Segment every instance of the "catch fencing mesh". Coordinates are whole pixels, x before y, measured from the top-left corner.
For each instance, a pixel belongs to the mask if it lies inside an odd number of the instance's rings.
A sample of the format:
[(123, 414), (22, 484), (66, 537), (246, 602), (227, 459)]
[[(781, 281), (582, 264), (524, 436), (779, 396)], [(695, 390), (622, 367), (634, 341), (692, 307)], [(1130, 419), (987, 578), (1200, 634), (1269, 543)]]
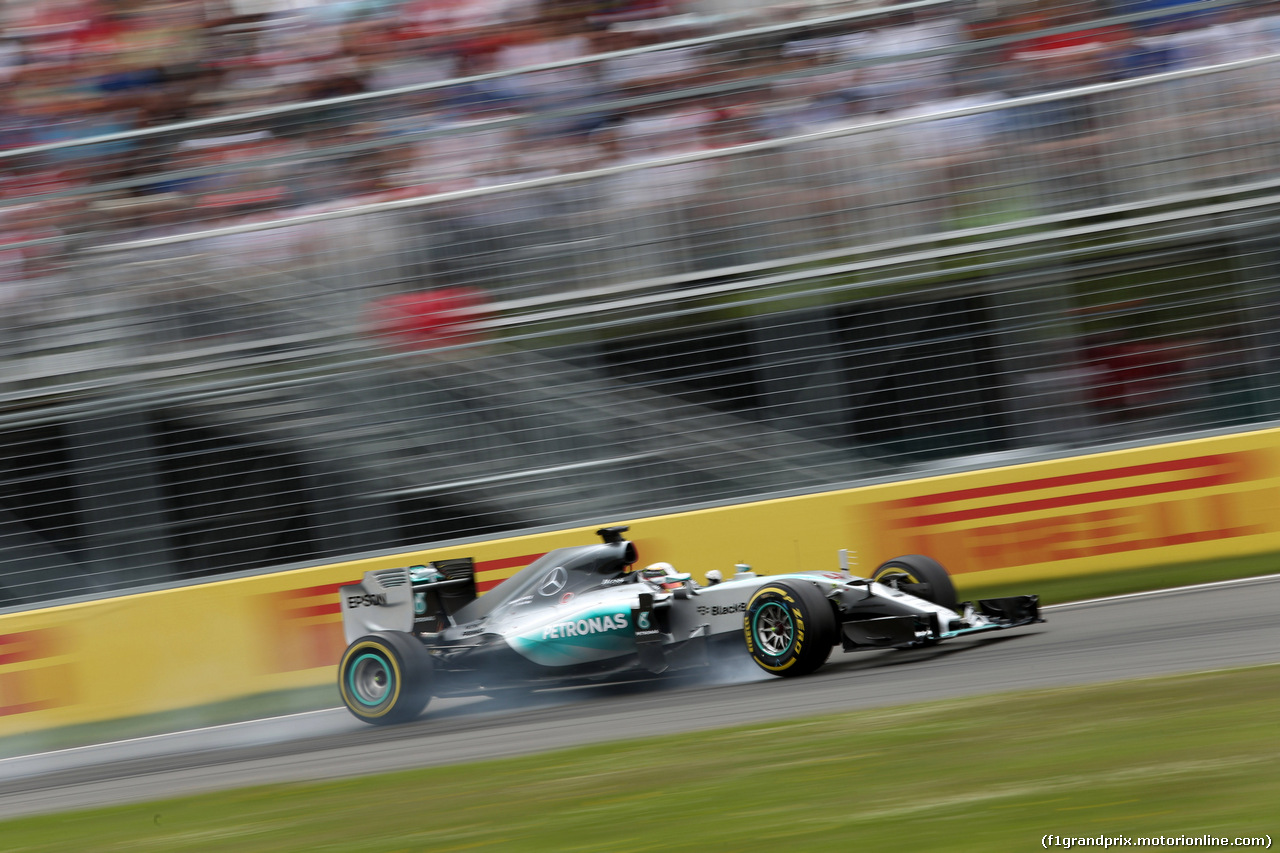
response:
[(0, 606), (21, 606), (426, 544), (824, 489), (1266, 424), (1276, 419), (1280, 184), (1280, 18), (1267, 7), (1211, 2), (1100, 17), (1082, 3), (1023, 27), (988, 27), (964, 5), (927, 1), (671, 39), (624, 27), (510, 51), (486, 71), (315, 102), (255, 105), (252, 91), (219, 113), (118, 133), (94, 133), (0, 150), (0, 276), (4, 365), (0, 394)]

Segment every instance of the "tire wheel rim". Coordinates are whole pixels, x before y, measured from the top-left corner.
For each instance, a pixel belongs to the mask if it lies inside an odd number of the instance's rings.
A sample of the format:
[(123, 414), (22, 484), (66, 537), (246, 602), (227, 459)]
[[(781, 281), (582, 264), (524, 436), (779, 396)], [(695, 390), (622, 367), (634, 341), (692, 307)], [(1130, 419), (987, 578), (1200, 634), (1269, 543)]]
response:
[(393, 676), (385, 660), (379, 654), (367, 653), (356, 659), (349, 672), (348, 682), (351, 694), (363, 705), (369, 707), (376, 707), (387, 699), (393, 687)]
[(780, 656), (786, 653), (791, 647), (795, 635), (794, 625), (791, 615), (785, 606), (776, 602), (768, 602), (755, 613), (753, 629), (757, 644), (764, 653), (771, 656)]

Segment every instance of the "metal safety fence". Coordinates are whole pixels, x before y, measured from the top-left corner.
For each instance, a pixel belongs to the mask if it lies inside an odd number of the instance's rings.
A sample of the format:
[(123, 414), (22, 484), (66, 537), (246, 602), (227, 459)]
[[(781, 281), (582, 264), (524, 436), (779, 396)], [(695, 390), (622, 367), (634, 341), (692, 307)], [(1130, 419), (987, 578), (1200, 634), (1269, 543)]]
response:
[(1280, 26), (1263, 10), (1213, 2), (1190, 5), (1233, 14), (1128, 41), (1129, 50), (1179, 49), (1184, 59), (1100, 73), (1101, 56), (1060, 41), (1079, 24), (962, 41), (938, 2), (904, 4), (914, 23), (858, 12), (752, 31), (655, 44), (392, 90), (0, 152), (9, 176), (35, 182), (2, 201), (8, 232), (0, 411), (0, 605), (19, 606), (393, 548), (855, 484), (1268, 423), (1276, 418), (1277, 252), (1272, 236), (1280, 202)]

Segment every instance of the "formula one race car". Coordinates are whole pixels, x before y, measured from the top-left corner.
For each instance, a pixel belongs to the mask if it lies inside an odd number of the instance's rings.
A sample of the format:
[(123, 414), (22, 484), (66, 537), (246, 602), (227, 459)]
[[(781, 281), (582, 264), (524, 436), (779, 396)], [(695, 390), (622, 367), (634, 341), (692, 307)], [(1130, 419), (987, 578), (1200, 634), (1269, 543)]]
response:
[(623, 538), (626, 526), (597, 530), (603, 543), (553, 550), (478, 598), (471, 560), (448, 560), (429, 565), (368, 571), (360, 583), (341, 587), (341, 609), (348, 646), (339, 665), (339, 687), (345, 705), (360, 720), (376, 724), (402, 722), (418, 716), (432, 696), (459, 695), (659, 673), (709, 665), (715, 653), (746, 653), (765, 671), (783, 677), (808, 674), (822, 667), (837, 644), (845, 650), (926, 646), (954, 637), (1041, 622), (1037, 596), (1028, 595), (959, 604), (947, 570), (927, 556), (909, 555), (884, 562), (868, 579), (851, 574), (842, 555), (842, 569), (758, 576), (743, 565), (732, 579), (704, 586), (663, 562), (633, 571), (638, 558), (634, 544)]

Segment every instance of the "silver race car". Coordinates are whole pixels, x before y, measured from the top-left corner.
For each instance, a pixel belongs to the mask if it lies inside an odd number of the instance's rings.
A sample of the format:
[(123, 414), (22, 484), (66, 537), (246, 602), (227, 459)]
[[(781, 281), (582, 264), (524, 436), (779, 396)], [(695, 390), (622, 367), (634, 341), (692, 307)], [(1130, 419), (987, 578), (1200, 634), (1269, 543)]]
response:
[(910, 555), (886, 561), (867, 578), (850, 573), (842, 551), (840, 569), (759, 576), (745, 566), (721, 583), (712, 571), (707, 586), (661, 562), (636, 570), (637, 548), (623, 536), (626, 526), (599, 529), (600, 543), (552, 550), (478, 598), (473, 563), (468, 559), (366, 572), (361, 583), (340, 587), (341, 607), (347, 647), (340, 661), (338, 679), (343, 702), (357, 718), (375, 725), (402, 722), (419, 716), (432, 696), (459, 695), (647, 675), (710, 665), (719, 655), (747, 653), (763, 671), (785, 677), (809, 674), (823, 665), (837, 645), (846, 650), (926, 646), (954, 637), (1041, 622), (1037, 596), (1028, 595), (959, 604), (947, 570), (928, 556)]

